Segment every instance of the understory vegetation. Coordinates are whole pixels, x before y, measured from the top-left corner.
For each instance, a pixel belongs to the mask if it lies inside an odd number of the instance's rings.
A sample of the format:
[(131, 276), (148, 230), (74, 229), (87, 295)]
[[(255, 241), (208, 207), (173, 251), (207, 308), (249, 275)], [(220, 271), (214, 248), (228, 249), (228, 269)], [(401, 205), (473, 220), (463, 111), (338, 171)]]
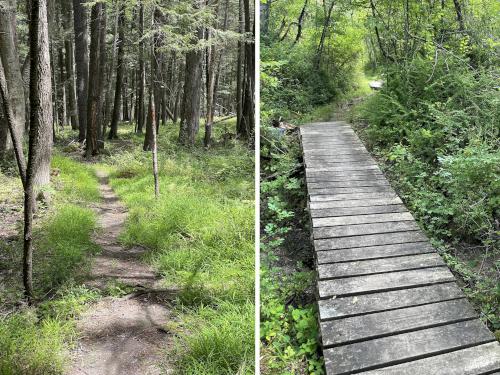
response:
[(494, 330), (500, 330), (499, 242), (500, 170), (499, 132), (500, 96), (496, 88), (498, 72), (486, 69), (477, 72), (455, 58), (450, 57), (444, 61), (415, 59), (402, 70), (392, 68), (387, 71), (387, 85), (377, 94), (370, 97), (355, 110), (354, 117), (361, 125), (360, 130), (368, 146), (384, 164), (388, 176), (407, 206), (441, 252), (448, 265), (463, 279), (465, 292), (480, 309), (482, 319)]
[(261, 372), (272, 374), (277, 373), (296, 374), (323, 374), (323, 364), (319, 349), (318, 323), (314, 292), (315, 276), (313, 255), (310, 243), (309, 216), (306, 210), (306, 200), (304, 172), (300, 163), (300, 150), (297, 134), (281, 135), (277, 129), (263, 127), (261, 135), (261, 264), (261, 313), (261, 339), (264, 345), (261, 350)]
[[(301, 273), (286, 271), (296, 236), (309, 226), (303, 204), (299, 198), (306, 190), (303, 181), (297, 177), (301, 160), (297, 139), (290, 135), (289, 125), (336, 119), (350, 119), (369, 150), (378, 160), (390, 181), (449, 266), (455, 273), (464, 291), (490, 329), (500, 338), (500, 270), (499, 225), (500, 189), (499, 112), (500, 106), (499, 75), (500, 5), (497, 1), (486, 0), (423, 2), (372, 0), (364, 2), (327, 1), (311, 4), (307, 1), (289, 0), (282, 3), (264, 2), (261, 16), (261, 87), (262, 244), (261, 281), (262, 285), (261, 336), (263, 355), (262, 372), (270, 374), (297, 374), (322, 372), (315, 367), (317, 351), (301, 352), (297, 349), (306, 335), (297, 328), (292, 312), (299, 316), (298, 308), (315, 310), (313, 306), (294, 303), (295, 287), (304, 283), (292, 279)], [(383, 85), (380, 91), (370, 93), (370, 79)], [(306, 271), (309, 258), (305, 254), (292, 261), (302, 260)], [(297, 365), (297, 357), (308, 364)], [(309, 246), (307, 235), (301, 245)], [(315, 285), (311, 277), (308, 286)]]
[[(121, 240), (126, 245), (141, 245), (149, 250), (144, 261), (153, 265), (163, 277), (165, 287), (179, 290), (176, 300), (172, 303), (176, 318), (166, 328), (176, 336), (176, 346), (165, 351), (165, 357), (180, 374), (254, 374), (254, 366), (254, 212), (253, 152), (246, 144), (232, 138), (236, 122), (230, 120), (220, 123), (214, 130), (215, 143), (210, 150), (179, 146), (176, 140), (177, 128), (170, 123), (160, 129), (158, 140), (159, 171), (161, 195), (155, 200), (150, 154), (142, 151), (143, 136), (133, 133), (133, 124), (120, 125), (119, 140), (112, 142), (96, 164), (81, 163), (80, 148), (69, 143), (73, 132), (63, 133), (52, 161), (49, 202), (39, 204), (36, 229), (37, 246), (34, 252), (34, 283), (37, 287), (35, 304), (31, 307), (18, 304), (23, 295), (21, 279), (22, 238), (17, 237), (21, 228), (15, 221), (7, 241), (0, 242), (0, 263), (2, 287), (0, 294), (0, 374), (11, 375), (63, 374), (68, 364), (68, 354), (79, 335), (74, 321), (90, 304), (105, 295), (120, 296), (127, 292), (112, 285), (104, 292), (86, 287), (84, 281), (93, 257), (100, 249), (92, 240), (92, 234), (99, 229), (93, 207), (98, 205), (100, 199), (95, 169), (103, 169), (110, 173), (110, 183), (129, 210), (129, 218)], [(21, 219), (21, 194), (11, 194), (14, 187), (20, 191), (18, 178), (12, 171), (15, 165), (8, 165), (3, 169), (1, 199), (2, 209), (11, 210)]]
[[(0, 296), (0, 374), (10, 375), (19, 374), (33, 375), (44, 374), (61, 374), (66, 364), (67, 348), (77, 337), (74, 320), (85, 308), (88, 303), (99, 298), (99, 293), (79, 284), (89, 265), (90, 256), (98, 251), (98, 247), (92, 242), (91, 235), (97, 229), (96, 218), (90, 206), (98, 202), (99, 196), (97, 181), (91, 168), (60, 154), (55, 154), (52, 163), (52, 182), (46, 189), (51, 191), (50, 209), (49, 202), (40, 202), (37, 214), (35, 234), (38, 244), (34, 256), (34, 281), (36, 302), (34, 306), (19, 305), (23, 292), (21, 272), (22, 256), (22, 237), (17, 237), (17, 231), (23, 229), (13, 220), (11, 228), (2, 228), (11, 231), (0, 243), (0, 279), (1, 283)], [(0, 200), (4, 209), (20, 219), (21, 189), (13, 194), (13, 190), (2, 190)], [(4, 186), (18, 187), (19, 179), (12, 171), (14, 166), (6, 165), (1, 176)]]
[(110, 184), (129, 209), (129, 218), (122, 239), (125, 245), (141, 245), (150, 250), (147, 259), (163, 276), (165, 286), (181, 288), (175, 305), (180, 318), (170, 327), (179, 335), (173, 361), (178, 372), (184, 374), (251, 374), (254, 370), (254, 235), (254, 220), (255, 210), (253, 177), (254, 173), (253, 151), (245, 144), (230, 138), (230, 131), (234, 131), (235, 121), (220, 123), (214, 130), (217, 142), (210, 150), (180, 147), (176, 141), (177, 129), (168, 124), (161, 130), (158, 141), (160, 188), (161, 195), (156, 201), (153, 191), (153, 177), (150, 171), (151, 157), (140, 149), (142, 138), (132, 133), (132, 129), (124, 126), (120, 138), (122, 143), (132, 143), (135, 147), (127, 147), (127, 151), (111, 150), (111, 155), (104, 160), (111, 170)]

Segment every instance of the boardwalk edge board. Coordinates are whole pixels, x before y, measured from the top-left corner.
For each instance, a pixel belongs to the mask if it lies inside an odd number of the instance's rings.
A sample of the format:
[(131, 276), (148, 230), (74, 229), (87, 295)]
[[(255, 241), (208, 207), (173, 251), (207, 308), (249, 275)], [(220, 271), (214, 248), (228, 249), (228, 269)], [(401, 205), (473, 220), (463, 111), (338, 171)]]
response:
[(480, 320), (443, 260), (432, 246), (351, 127), (345, 122), (325, 122), (303, 125), (300, 129), (308, 196), (308, 209), (311, 219), (312, 239), (315, 251), (318, 276), (317, 286), (320, 328), (327, 375), (359, 374), (386, 375), (474, 375), (500, 373), (500, 347), (491, 333)]

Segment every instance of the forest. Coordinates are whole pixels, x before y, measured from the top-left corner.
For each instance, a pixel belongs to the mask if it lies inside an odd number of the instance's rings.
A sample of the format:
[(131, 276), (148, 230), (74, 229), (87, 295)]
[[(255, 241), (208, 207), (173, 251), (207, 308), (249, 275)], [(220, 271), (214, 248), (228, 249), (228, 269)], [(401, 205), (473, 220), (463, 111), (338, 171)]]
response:
[(246, 0), (169, 1), (89, 0), (0, 0), (0, 374), (247, 374), (254, 373), (254, 147), (255, 27), (254, 4)]
[[(389, 1), (381, 0), (327, 0), (316, 2), (297, 0), (277, 1), (267, 0), (261, 6), (261, 173), (261, 372), (265, 374), (323, 374), (324, 370), (318, 330), (313, 249), (311, 245), (304, 169), (298, 133), (294, 126), (314, 121), (345, 120), (350, 122), (397, 192), (456, 277), (461, 288), (489, 329), (500, 339), (500, 251), (499, 242), (500, 152), (499, 148), (500, 72), (500, 2), (492, 0)], [(381, 90), (370, 90), (370, 82), (382, 83)]]

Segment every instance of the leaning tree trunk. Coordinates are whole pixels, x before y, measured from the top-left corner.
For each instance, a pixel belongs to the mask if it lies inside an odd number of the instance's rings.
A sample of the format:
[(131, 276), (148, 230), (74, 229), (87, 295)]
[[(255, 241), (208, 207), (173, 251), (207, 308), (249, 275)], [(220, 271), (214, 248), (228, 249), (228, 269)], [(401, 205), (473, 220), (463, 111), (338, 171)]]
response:
[(47, 0), (32, 0), (31, 4), (29, 29), (31, 66), (30, 71), (30, 103), (31, 107), (30, 116), (29, 149), (24, 200), (24, 240), (23, 263), (23, 281), (25, 289), (25, 294), (31, 304), (33, 297), (32, 272), (32, 233), (34, 198), (34, 191), (40, 186), (49, 182), (49, 170), (51, 154), (52, 136), (51, 85), (50, 62), (47, 13)]
[(88, 17), (86, 8), (83, 5), (86, 0), (73, 0), (74, 29), (75, 37), (75, 57), (76, 67), (78, 114), (79, 128), (79, 134), (78, 138), (81, 143), (86, 139), (87, 119), (88, 84), (89, 76), (88, 71), (89, 57), (87, 37), (88, 37), (87, 26), (87, 21)]
[(11, 139), (21, 180), (24, 188), (26, 183), (26, 163), (23, 151), (22, 139), (19, 138), (16, 129), (16, 122), (9, 98), (6, 79), (5, 78), (3, 65), (0, 58), (0, 109), (4, 114), (8, 126)]
[(86, 157), (90, 157), (97, 154), (99, 150), (97, 142), (98, 138), (98, 128), (100, 92), (101, 85), (99, 81), (100, 63), (99, 59), (100, 55), (100, 50), (99, 46), (100, 42), (100, 31), (102, 12), (102, 3), (96, 3), (92, 8), (90, 26), (91, 24), (91, 36), (89, 74), (90, 79), (89, 81), (87, 105), (88, 105), (87, 114)]
[[(200, 109), (201, 84), (202, 80), (202, 68), (203, 52), (197, 49), (189, 51), (186, 55), (186, 62), (184, 82), (184, 93), (182, 107), (180, 128), (179, 137), (179, 142), (184, 145), (194, 145), (196, 131), (199, 127)], [(203, 38), (203, 28), (200, 27), (197, 32), (197, 39), (200, 40)]]
[[(117, 43), (118, 47), (117, 64), (116, 84), (115, 89), (114, 104), (110, 130), (108, 138), (111, 140), (117, 138), (118, 124), (120, 117), (120, 111), (122, 88), (123, 84), (124, 66), (124, 36), (125, 10), (124, 6), (121, 6), (118, 22), (118, 36)], [(124, 112), (126, 109), (124, 107)]]
[[(22, 140), (24, 131), (25, 117), (25, 100), (23, 83), (18, 56), (16, 30), (16, 0), (0, 0), (0, 60), (2, 63), (9, 97), (7, 98), (10, 104), (14, 118), (13, 119), (14, 130), (18, 139)], [(12, 150), (12, 143), (6, 116), (5, 118), (0, 117), (0, 157), (7, 151)]]

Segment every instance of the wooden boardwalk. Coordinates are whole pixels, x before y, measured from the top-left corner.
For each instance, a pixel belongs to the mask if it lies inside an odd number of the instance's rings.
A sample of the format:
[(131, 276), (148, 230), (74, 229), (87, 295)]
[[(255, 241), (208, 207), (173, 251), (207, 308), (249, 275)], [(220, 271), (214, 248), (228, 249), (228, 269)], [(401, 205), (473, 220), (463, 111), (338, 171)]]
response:
[(360, 373), (374, 375), (459, 375), (500, 374), (500, 345), (482, 322), (455, 282), (454, 277), (418, 226), (349, 125), (344, 122), (306, 124), (300, 128), (305, 165), (314, 245), (317, 262), (320, 324), (327, 375), (352, 374)]

